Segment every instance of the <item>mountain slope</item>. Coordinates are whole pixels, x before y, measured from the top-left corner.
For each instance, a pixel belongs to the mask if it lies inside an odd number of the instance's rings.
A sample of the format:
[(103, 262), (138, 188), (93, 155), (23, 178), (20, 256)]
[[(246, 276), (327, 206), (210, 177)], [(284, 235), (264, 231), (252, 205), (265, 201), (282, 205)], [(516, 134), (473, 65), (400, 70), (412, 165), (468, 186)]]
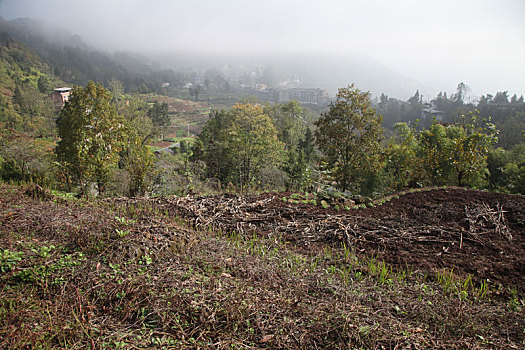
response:
[(78, 35), (73, 35), (63, 28), (57, 27), (44, 22), (31, 19), (17, 19), (9, 21), (0, 18), (0, 37), (4, 43), (14, 38), (28, 47), (52, 68), (54, 74), (64, 81), (71, 85), (84, 85), (90, 80), (106, 83), (112, 79), (116, 79), (122, 82), (125, 90), (129, 92), (138, 91), (146, 92), (159, 90), (162, 83), (175, 76), (174, 71), (161, 71), (159, 67), (149, 64), (148, 60), (143, 57), (127, 53), (111, 54), (88, 47)]

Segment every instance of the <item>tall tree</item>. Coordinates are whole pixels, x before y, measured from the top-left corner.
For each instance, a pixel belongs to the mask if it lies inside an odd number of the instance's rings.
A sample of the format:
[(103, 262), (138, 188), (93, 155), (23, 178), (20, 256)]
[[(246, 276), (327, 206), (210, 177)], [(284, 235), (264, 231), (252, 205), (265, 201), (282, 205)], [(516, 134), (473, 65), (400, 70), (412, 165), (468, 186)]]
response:
[(224, 142), (224, 130), (230, 126), (232, 121), (232, 115), (223, 110), (217, 111), (213, 110), (210, 114), (209, 118), (199, 137), (203, 144), (204, 152), (202, 157), (207, 166), (207, 176), (210, 177), (219, 179), (221, 181), (228, 181), (229, 167), (226, 161)]
[(116, 166), (119, 158), (119, 154), (124, 137), (124, 121), (116, 112), (115, 107), (111, 105), (112, 95), (101, 85), (97, 85), (90, 81), (85, 88), (81, 87), (73, 88), (71, 97), (62, 110), (57, 121), (59, 140), (56, 150), (59, 159), (70, 172), (70, 176), (74, 183), (80, 186), (81, 194), (85, 194), (89, 183), (96, 183), (99, 193), (103, 193), (109, 177), (110, 169)]
[(477, 120), (478, 116), (471, 112), (468, 116), (462, 116), (464, 123), (451, 125), (444, 125), (434, 122), (428, 130), (423, 130), (419, 136), (419, 158), (424, 166), (428, 180), (433, 185), (439, 185), (452, 184), (460, 186), (469, 185), (479, 185), (483, 179), (487, 165), (486, 161), (489, 149), (497, 140), (498, 131), (492, 123)]
[(396, 123), (394, 130), (395, 133), (385, 150), (386, 156), (386, 161), (385, 168), (386, 172), (390, 178), (392, 188), (396, 190), (400, 190), (415, 184), (418, 180), (419, 170), (419, 163), (416, 155), (417, 149), (417, 142), (416, 131), (414, 127), (410, 127), (407, 123)]
[(247, 103), (235, 105), (231, 111), (213, 111), (199, 138), (203, 144), (205, 161), (208, 169), (208, 176), (217, 178), (224, 183), (231, 182), (238, 185), (241, 190), (257, 183), (258, 177), (263, 167), (276, 167), (281, 165), (284, 145), (277, 137), (277, 131), (270, 117), (266, 114), (261, 106)]
[(326, 169), (341, 190), (345, 191), (351, 187), (356, 187), (358, 179), (373, 168), (374, 164), (372, 161), (379, 152), (381, 139), (383, 130), (381, 126), (382, 118), (371, 106), (369, 92), (362, 92), (352, 85), (346, 88), (339, 89), (336, 101), (331, 103), (329, 111), (323, 114), (316, 123), (317, 127), (315, 134), (318, 147), (323, 154), (326, 165)]
[(283, 143), (278, 140), (277, 133), (270, 117), (266, 114), (261, 106), (250, 104), (234, 105), (232, 112), (232, 122), (228, 129), (225, 130), (225, 143), (226, 149), (233, 174), (235, 174), (242, 192), (247, 187), (251, 186), (255, 181), (259, 171), (264, 166), (268, 166), (279, 165), (282, 161), (282, 151), (284, 147)]
[(130, 178), (128, 195), (132, 197), (143, 195), (146, 193), (149, 184), (153, 179), (154, 157), (148, 146), (144, 144), (144, 140), (138, 130), (134, 129), (128, 129), (122, 152), (120, 154), (120, 164), (122, 168), (128, 172)]
[(155, 101), (154, 105), (148, 110), (148, 116), (152, 119), (153, 126), (158, 127), (168, 126), (170, 123), (170, 119), (167, 102), (164, 102), (160, 105), (158, 101)]
[(449, 129), (454, 132), (449, 133), (452, 139), (450, 153), (450, 158), (453, 170), (456, 176), (458, 186), (463, 186), (469, 183), (475, 185), (477, 180), (485, 175), (483, 172), (487, 169), (487, 156), (489, 151), (493, 144), (497, 142), (497, 137), (498, 131), (493, 123), (487, 122), (478, 122), (478, 115), (472, 112), (467, 116), (463, 116), (464, 124)]
[(288, 189), (296, 188), (300, 188), (307, 168), (304, 150), (301, 148), (305, 135), (306, 130), (305, 111), (297, 101), (292, 100), (289, 103), (266, 106), (265, 110), (272, 118), (278, 132), (278, 137), (285, 145), (286, 159), (283, 170), (287, 173), (288, 177), (287, 185)]

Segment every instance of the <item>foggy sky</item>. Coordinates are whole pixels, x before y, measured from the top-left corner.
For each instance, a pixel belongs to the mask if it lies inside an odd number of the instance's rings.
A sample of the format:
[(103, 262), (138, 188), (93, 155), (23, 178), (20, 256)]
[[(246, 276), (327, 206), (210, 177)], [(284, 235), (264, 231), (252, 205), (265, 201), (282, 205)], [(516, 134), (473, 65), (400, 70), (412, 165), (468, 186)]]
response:
[(127, 50), (158, 53), (185, 50), (222, 53), (331, 53), (335, 55), (353, 53), (365, 54), (402, 74), (426, 83), (433, 83), (451, 90), (460, 82), (465, 82), (478, 94), (507, 90), (511, 93), (525, 94), (525, 0), (440, 0), (432, 1), (410, 0), (368, 0), (364, 1), (338, 0), (154, 0), (68, 0), (0, 0), (0, 15), (6, 19), (25, 17), (42, 19), (65, 27), (74, 34), (78, 34), (90, 45), (113, 50)]

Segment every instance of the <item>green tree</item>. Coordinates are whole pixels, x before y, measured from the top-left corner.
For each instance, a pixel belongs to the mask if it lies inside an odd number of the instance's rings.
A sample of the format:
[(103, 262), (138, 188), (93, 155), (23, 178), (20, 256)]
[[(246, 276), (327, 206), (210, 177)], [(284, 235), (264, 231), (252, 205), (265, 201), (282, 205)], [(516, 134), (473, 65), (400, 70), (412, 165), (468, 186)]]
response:
[(170, 125), (170, 117), (167, 102), (163, 102), (161, 105), (157, 100), (152, 107), (148, 111), (148, 115), (151, 119), (154, 127), (161, 127)]
[(447, 134), (447, 127), (439, 123), (433, 122), (429, 129), (422, 130), (419, 136), (418, 157), (421, 161), (425, 170), (425, 178), (427, 183), (433, 185), (443, 185), (451, 183), (453, 176), (452, 168), (450, 160), (450, 155), (451, 141)]
[(49, 122), (54, 117), (53, 109), (50, 99), (43, 95), (31, 84), (17, 84), (15, 88), (13, 100), (19, 112), (23, 122), (22, 125), (22, 130), (25, 132), (42, 135), (49, 135), (52, 133), (51, 126)]
[(248, 187), (257, 184), (261, 170), (265, 167), (278, 167), (282, 164), (284, 144), (277, 138), (277, 131), (271, 119), (261, 106), (247, 103), (235, 105), (231, 111), (213, 111), (199, 138), (202, 142), (204, 150), (204, 157), (208, 171), (208, 176), (217, 178), (223, 183), (231, 182), (238, 185), (242, 191)]
[(407, 123), (396, 123), (394, 129), (395, 133), (385, 150), (386, 156), (386, 160), (385, 171), (388, 175), (390, 179), (390, 186), (395, 190), (400, 190), (415, 185), (419, 178), (419, 170), (417, 154), (418, 141), (415, 129), (408, 126)]
[(149, 140), (157, 135), (157, 132), (154, 127), (151, 119), (148, 115), (148, 106), (146, 102), (139, 98), (132, 98), (127, 100), (118, 113), (126, 120), (126, 125), (132, 130), (136, 131), (144, 144)]
[[(277, 130), (279, 139), (285, 144), (285, 151), (286, 155), (285, 159), (284, 170), (288, 177), (287, 185), (288, 189), (295, 188), (297, 189), (301, 187), (307, 168), (306, 150), (302, 147), (308, 148), (308, 145), (304, 144), (305, 140), (305, 134), (307, 130), (305, 119), (305, 111), (297, 101), (293, 100), (287, 103), (268, 106), (265, 107), (265, 111), (272, 117)], [(307, 142), (311, 142), (311, 131), (310, 129), (310, 134), (306, 136), (310, 138)], [(307, 156), (311, 156), (310, 152)], [(308, 152), (312, 151), (308, 149)]]
[(317, 129), (315, 133), (317, 145), (322, 154), (328, 173), (342, 191), (345, 191), (351, 187), (357, 187), (358, 181), (362, 180), (364, 175), (374, 169), (374, 161), (380, 150), (380, 142), (383, 130), (381, 126), (382, 118), (371, 106), (369, 93), (360, 91), (353, 85), (339, 90), (336, 101), (331, 103), (329, 111), (323, 114), (316, 123)]
[(497, 141), (497, 131), (493, 123), (478, 122), (478, 115), (471, 112), (468, 116), (462, 116), (463, 124), (444, 125), (434, 122), (428, 130), (423, 130), (419, 136), (419, 156), (426, 170), (427, 178), (432, 185), (439, 185), (452, 184), (460, 186), (469, 185), (479, 185), (483, 180), (487, 166), (486, 162), (488, 153), (493, 144)]
[(9, 128), (15, 130), (22, 130), (23, 123), (23, 119), (21, 115), (16, 111), (12, 103), (11, 104), (11, 99), (8, 99), (1, 94), (0, 95), (0, 128)]
[(199, 135), (199, 138), (202, 142), (204, 151), (202, 157), (206, 164), (207, 168), (207, 177), (216, 178), (222, 182), (229, 181), (228, 179), (230, 167), (227, 163), (224, 142), (225, 144), (224, 132), (231, 124), (233, 118), (231, 113), (228, 113), (223, 110), (219, 111), (212, 111), (208, 120), (202, 131)]
[(50, 171), (53, 158), (52, 145), (53, 141), (45, 138), (34, 138), (22, 133), (10, 130), (3, 135), (0, 135), (0, 159), (4, 159), (0, 168), (0, 177), (6, 180), (28, 181), (32, 180), (42, 184), (47, 181), (51, 180)]
[(242, 191), (248, 186), (253, 185), (256, 181), (258, 173), (263, 166), (272, 166), (279, 165), (282, 161), (282, 153), (284, 146), (282, 142), (278, 140), (277, 133), (270, 117), (266, 114), (261, 106), (250, 104), (236, 104), (231, 112), (232, 117), (232, 121), (230, 125), (224, 132), (225, 145), (228, 162), (231, 167), (231, 172)]
[(41, 75), (38, 80), (38, 81), (37, 85), (40, 92), (46, 94), (47, 94), (52, 91), (53, 87), (52, 82), (47, 75)]
[(503, 169), (502, 174), (504, 181), (505, 189), (512, 193), (520, 194), (525, 195), (525, 143), (521, 143), (523, 144), (516, 145), (512, 150), (508, 152), (509, 157), (508, 162)]
[(307, 127), (306, 130), (304, 138), (301, 140), (300, 145), (301, 150), (303, 151), (305, 156), (305, 162), (310, 163), (314, 160), (315, 154), (314, 141), (314, 137), (310, 127)]
[(525, 194), (525, 143), (514, 146), (512, 150), (508, 151), (500, 147), (489, 151), (487, 159), (489, 174), (489, 182), (491, 190), (497, 190), (520, 194)]
[(462, 186), (466, 184), (475, 185), (484, 177), (487, 166), (487, 156), (489, 151), (493, 144), (497, 142), (497, 131), (494, 124), (488, 122), (478, 123), (478, 115), (472, 112), (467, 116), (463, 116), (464, 124), (449, 128), (456, 132), (450, 133), (451, 137), (450, 161), (456, 177), (458, 186)]
[(147, 190), (149, 185), (153, 179), (154, 171), (154, 158), (153, 154), (142, 138), (137, 130), (131, 128), (126, 138), (120, 159), (121, 165), (129, 174), (129, 191), (128, 195), (132, 197), (144, 195)]
[(73, 88), (71, 97), (62, 110), (57, 121), (59, 140), (56, 150), (59, 161), (69, 169), (69, 176), (74, 183), (80, 186), (81, 194), (85, 194), (89, 183), (96, 183), (99, 193), (103, 193), (109, 177), (110, 170), (117, 165), (124, 138), (124, 120), (116, 112), (115, 106), (111, 105), (112, 95), (101, 85), (97, 85), (90, 81), (85, 88), (81, 87)]
[(133, 197), (145, 194), (154, 177), (154, 159), (153, 154), (147, 145), (147, 141), (156, 135), (156, 131), (153, 126), (152, 120), (148, 115), (148, 106), (143, 100), (136, 98), (128, 99), (120, 112), (126, 123), (126, 136), (122, 151), (120, 153), (119, 167), (129, 174), (129, 183), (127, 195)]

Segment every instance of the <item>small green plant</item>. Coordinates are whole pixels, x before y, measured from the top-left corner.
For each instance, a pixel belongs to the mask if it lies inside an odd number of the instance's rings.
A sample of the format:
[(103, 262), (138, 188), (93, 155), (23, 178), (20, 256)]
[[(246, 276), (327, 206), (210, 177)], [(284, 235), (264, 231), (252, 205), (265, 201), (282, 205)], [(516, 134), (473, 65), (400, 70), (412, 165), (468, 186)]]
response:
[(117, 228), (116, 230), (115, 228), (116, 234), (117, 232), (118, 237), (122, 238), (128, 235), (131, 232), (128, 230), (121, 230)]
[(316, 256), (310, 260), (309, 270), (310, 272), (315, 271), (315, 270), (317, 267), (319, 262), (319, 258)]
[(41, 246), (39, 250), (33, 249), (31, 250), (39, 254), (39, 256), (43, 258), (47, 258), (49, 257), (51, 252), (57, 248), (53, 245), (49, 245), (51, 246)]
[(448, 270), (444, 269), (443, 272), (438, 274), (437, 276), (437, 280), (439, 284), (443, 287), (444, 292), (448, 292), (449, 290), (455, 286), (454, 281), (453, 269), (448, 272), (446, 271)]
[(522, 312), (525, 306), (525, 300), (523, 299), (519, 299), (518, 296), (517, 290), (518, 289), (514, 288), (510, 290), (511, 297), (508, 303), (508, 308), (513, 311), (518, 312)]
[(386, 266), (384, 260), (380, 266), (379, 279), (379, 283), (381, 284), (388, 283), (386, 284), (391, 284), (392, 282), (393, 281), (389, 278), (391, 274), (391, 269), (387, 264)]
[(11, 271), (22, 258), (21, 258), (23, 254), (22, 252), (11, 252), (11, 251), (7, 249), (2, 249), (4, 250), (0, 250), (0, 270), (3, 274), (4, 273)]
[(482, 299), (486, 297), (488, 290), (488, 285), (486, 280), (482, 280), (477, 290), (477, 298), (481, 300)]
[(116, 221), (123, 225), (129, 225), (134, 224), (138, 221), (133, 219), (128, 219), (125, 217), (117, 217), (119, 216), (115, 217)]
[(369, 274), (373, 276), (374, 275), (376, 275), (379, 270), (379, 266), (377, 263), (377, 259), (375, 258), (371, 258), (368, 264), (368, 266)]
[(294, 193), (290, 195), (290, 198), (295, 199), (301, 199), (302, 197), (302, 195), (298, 193)]
[(361, 281), (364, 277), (362, 272), (360, 271), (356, 271), (354, 274), (354, 276), (356, 280), (357, 281)]
[(152, 257), (150, 254), (146, 253), (139, 259), (139, 264), (142, 265), (149, 265), (153, 262), (153, 258)]
[(343, 258), (346, 263), (351, 263), (353, 266), (354, 261), (357, 260), (356, 256), (355, 256), (350, 248), (343, 242), (342, 241), (341, 246), (342, 250)]
[(67, 200), (75, 200), (76, 198), (74, 193), (64, 192), (63, 191), (51, 190), (51, 194), (56, 197), (61, 198)]

